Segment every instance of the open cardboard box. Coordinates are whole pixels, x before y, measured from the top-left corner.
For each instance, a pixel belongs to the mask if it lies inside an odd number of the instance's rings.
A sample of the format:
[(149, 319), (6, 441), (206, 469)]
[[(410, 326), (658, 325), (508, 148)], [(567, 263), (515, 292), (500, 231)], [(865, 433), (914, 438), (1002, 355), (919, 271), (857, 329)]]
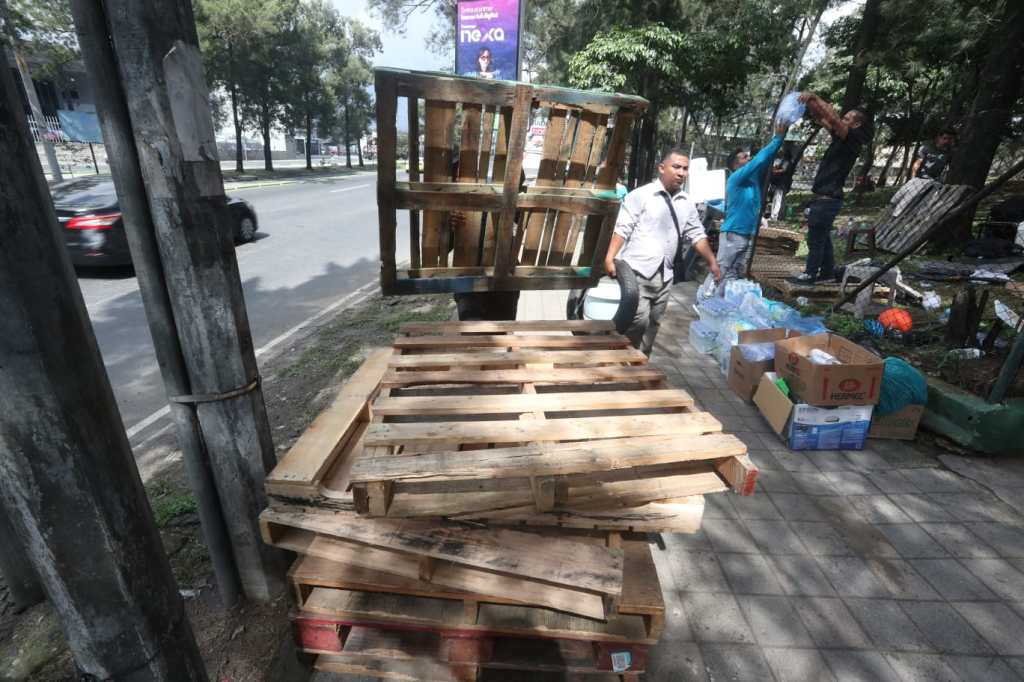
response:
[(775, 383), (779, 376), (777, 372), (766, 372), (761, 377), (753, 400), (774, 431), (794, 450), (858, 450), (863, 448), (871, 425), (872, 405), (848, 405), (832, 407), (820, 407), (799, 403), (794, 404)]
[[(808, 336), (800, 336), (777, 341), (774, 368), (780, 377), (784, 378), (792, 391), (806, 404), (815, 406), (874, 405), (879, 401), (884, 363), (882, 358), (836, 334), (830, 333)], [(809, 358), (810, 351), (817, 348), (836, 357), (843, 364), (825, 365), (813, 363)]]
[(745, 344), (773, 342), (801, 335), (798, 332), (782, 328), (743, 331), (738, 333), (738, 344), (732, 347), (729, 368), (728, 383), (734, 392), (746, 401), (751, 400), (758, 386), (761, 377), (765, 372), (773, 370), (775, 360), (752, 361), (744, 358), (739, 346)]
[(884, 416), (877, 415), (873, 417), (870, 430), (868, 434), (869, 438), (908, 440), (914, 440), (923, 414), (925, 409), (925, 405), (908, 405), (900, 410)]

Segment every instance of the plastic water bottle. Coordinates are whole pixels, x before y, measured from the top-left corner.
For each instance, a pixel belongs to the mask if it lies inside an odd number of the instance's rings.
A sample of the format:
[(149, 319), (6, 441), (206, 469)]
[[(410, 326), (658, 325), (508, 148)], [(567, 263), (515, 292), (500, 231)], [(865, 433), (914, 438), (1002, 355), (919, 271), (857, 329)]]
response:
[(803, 307), (809, 305), (809, 298), (802, 296), (796, 298), (797, 305)]
[(820, 365), (828, 365), (841, 364), (841, 362), (831, 354), (817, 348), (813, 348), (809, 354), (809, 358), (812, 363)]
[(981, 349), (973, 348), (961, 348), (951, 350), (946, 354), (947, 359), (962, 360), (973, 360), (982, 358), (986, 354)]

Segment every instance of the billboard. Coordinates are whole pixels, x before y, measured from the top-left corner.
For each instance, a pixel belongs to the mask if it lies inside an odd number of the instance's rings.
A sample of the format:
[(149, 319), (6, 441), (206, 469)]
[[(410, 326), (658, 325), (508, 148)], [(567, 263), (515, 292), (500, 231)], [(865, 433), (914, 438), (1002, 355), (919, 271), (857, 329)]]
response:
[(76, 142), (99, 143), (103, 142), (96, 113), (78, 111), (58, 110), (57, 113), (64, 135), (69, 141)]
[(503, 80), (518, 80), (519, 68), (519, 49), (520, 5), (526, 0), (459, 0), (457, 7), (456, 73), (460, 75)]

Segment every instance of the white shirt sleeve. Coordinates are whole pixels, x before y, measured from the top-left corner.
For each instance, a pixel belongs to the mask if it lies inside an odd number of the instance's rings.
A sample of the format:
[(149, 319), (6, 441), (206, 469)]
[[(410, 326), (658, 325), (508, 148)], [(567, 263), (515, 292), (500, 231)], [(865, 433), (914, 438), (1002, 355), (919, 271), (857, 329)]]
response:
[(695, 244), (702, 240), (707, 238), (703, 225), (700, 220), (698, 212), (694, 203), (688, 200), (682, 203), (686, 207), (681, 228), (682, 235), (690, 244)]
[(626, 195), (623, 200), (618, 213), (616, 224), (614, 229), (614, 233), (620, 236), (625, 240), (629, 240), (639, 222), (643, 202), (638, 191), (634, 191)]

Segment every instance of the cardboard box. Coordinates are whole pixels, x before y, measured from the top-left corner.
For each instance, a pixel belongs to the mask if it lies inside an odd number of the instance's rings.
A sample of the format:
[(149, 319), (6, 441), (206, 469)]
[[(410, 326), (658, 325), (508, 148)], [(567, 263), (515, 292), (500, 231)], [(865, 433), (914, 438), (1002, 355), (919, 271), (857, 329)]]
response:
[[(809, 336), (801, 336), (777, 341), (774, 369), (787, 383), (792, 391), (806, 404), (816, 406), (873, 405), (879, 401), (884, 362), (882, 358), (836, 334), (829, 333)], [(808, 356), (815, 347), (829, 353), (843, 364), (829, 365), (814, 364)]]
[(762, 374), (767, 371), (772, 371), (774, 367), (774, 359), (759, 361), (751, 361), (744, 358), (738, 346), (744, 344), (773, 342), (784, 339), (799, 336), (798, 332), (786, 329), (761, 329), (738, 332), (738, 345), (732, 347), (729, 368), (728, 383), (734, 392), (746, 401), (751, 400), (757, 388)]
[(794, 404), (774, 383), (778, 376), (776, 372), (766, 372), (761, 378), (753, 400), (775, 432), (781, 436), (791, 450), (858, 450), (863, 448), (869, 431), (873, 406), (852, 406), (820, 407), (799, 403)]
[(914, 440), (925, 408), (923, 405), (910, 405), (894, 413), (884, 416), (874, 415), (868, 437), (872, 438), (910, 440)]

